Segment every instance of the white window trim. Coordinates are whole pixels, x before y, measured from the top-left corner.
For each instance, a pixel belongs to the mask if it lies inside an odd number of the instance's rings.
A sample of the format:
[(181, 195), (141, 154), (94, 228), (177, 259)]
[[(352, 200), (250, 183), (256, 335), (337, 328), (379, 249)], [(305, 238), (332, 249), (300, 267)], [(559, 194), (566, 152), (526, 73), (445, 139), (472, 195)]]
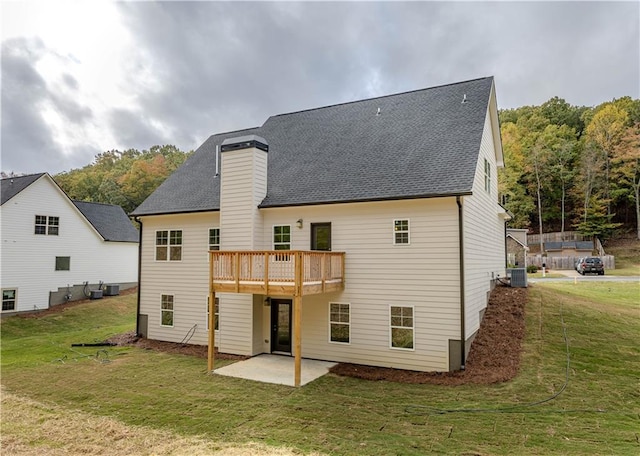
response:
[[(207, 294), (206, 301), (206, 322), (205, 326), (207, 331), (209, 331), (209, 297)], [(216, 335), (217, 334), (219, 333), (220, 321), (220, 304), (219, 297), (216, 297), (215, 300), (218, 304), (218, 329), (214, 331)], [(215, 308), (214, 306), (214, 310), (215, 312)], [(216, 344), (217, 346), (217, 341)]]
[[(389, 319), (388, 321), (389, 325), (389, 348), (393, 350), (408, 351), (415, 351), (416, 343), (415, 344), (416, 327), (416, 323), (415, 306), (409, 305), (390, 304), (388, 313)], [(412, 332), (412, 342), (413, 348), (394, 347), (392, 344), (393, 341), (392, 336), (392, 328), (402, 328), (406, 329), (409, 327), (399, 326), (391, 326), (391, 307), (407, 307), (412, 308), (413, 321)]]
[(14, 292), (14, 300), (13, 298), (14, 304), (14, 309), (10, 310), (2, 310), (1, 304), (4, 303), (4, 298), (0, 304), (0, 311), (3, 312), (16, 312), (18, 308), (18, 288), (16, 288), (6, 287), (1, 289), (1, 290), (3, 294), (6, 289), (6, 291), (13, 290)]
[[(333, 301), (329, 302), (328, 311), (328, 342), (332, 344), (345, 345), (351, 345), (352, 336), (351, 335), (351, 324), (352, 318), (351, 307), (351, 303), (345, 302), (337, 302)], [(339, 322), (331, 322), (331, 304), (348, 305), (349, 307), (349, 323)], [(347, 325), (349, 329), (349, 342), (345, 342), (335, 341), (331, 340), (331, 325), (332, 323), (344, 325)]]
[[(276, 250), (275, 233), (275, 227), (288, 227), (289, 229), (289, 242), (287, 243), (283, 243), (285, 242), (278, 243), (278, 245), (283, 245), (287, 244), (289, 245), (289, 251), (292, 250), (292, 228), (291, 230), (292, 225), (288, 224), (278, 224), (276, 225), (272, 225), (271, 235), (272, 247), (274, 251)], [(286, 251), (288, 250), (283, 250)]]
[[(221, 233), (219, 225), (218, 227), (210, 227), (207, 231), (207, 262), (209, 262), (210, 256), (209, 252), (212, 251), (211, 246), (215, 245), (219, 248), (215, 251), (219, 251), (220, 249)], [(211, 244), (209, 243), (210, 237), (210, 231), (217, 229), (218, 231), (218, 244)]]
[[(160, 327), (169, 328), (173, 328), (175, 325), (175, 294), (161, 293), (160, 296), (160, 316), (159, 325)], [(163, 309), (162, 306), (162, 297), (165, 296), (171, 296), (172, 298), (172, 309)], [(172, 314), (172, 324), (170, 325), (164, 325), (162, 322), (162, 316), (163, 312), (171, 312)]]
[[(399, 219), (394, 219), (392, 222), (392, 229), (393, 245), (400, 246), (407, 246), (411, 244), (411, 220), (408, 218), (403, 218)], [(395, 223), (399, 221), (406, 221), (408, 225), (408, 229), (406, 230), (408, 242), (406, 243), (400, 243), (396, 242), (396, 238)], [(399, 233), (403, 233), (406, 231), (399, 231)]]
[[(184, 247), (184, 230), (181, 228), (177, 229), (159, 229), (155, 230), (154, 245), (154, 260), (157, 262), (167, 262), (178, 263), (183, 261)], [(171, 237), (171, 231), (181, 231), (181, 244), (175, 244), (181, 246), (181, 251), (180, 260), (172, 260), (170, 259)], [(157, 233), (167, 231), (167, 240), (168, 244), (165, 246), (167, 249), (167, 260), (159, 260), (157, 257), (157, 250), (158, 246), (157, 241)]]

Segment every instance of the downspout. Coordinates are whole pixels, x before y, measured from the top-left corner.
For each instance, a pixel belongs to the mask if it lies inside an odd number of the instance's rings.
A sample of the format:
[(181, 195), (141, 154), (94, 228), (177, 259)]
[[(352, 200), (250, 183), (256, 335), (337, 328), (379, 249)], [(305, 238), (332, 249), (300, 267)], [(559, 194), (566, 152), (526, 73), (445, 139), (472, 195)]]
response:
[(139, 239), (138, 265), (138, 282), (137, 299), (136, 322), (136, 336), (140, 337), (139, 328), (139, 324), (141, 305), (141, 282), (142, 250), (143, 228), (143, 223), (139, 217), (135, 217), (134, 220), (140, 224)]
[(507, 231), (507, 225), (508, 221), (505, 219), (503, 223), (504, 223), (504, 239), (505, 249), (504, 254), (505, 270), (508, 269), (508, 252)]
[(464, 261), (463, 214), (461, 198), (460, 196), (456, 196), (456, 202), (458, 206), (459, 238), (459, 265), (460, 287), (460, 313), (461, 347), (461, 370), (465, 370), (466, 344), (465, 312), (465, 290)]

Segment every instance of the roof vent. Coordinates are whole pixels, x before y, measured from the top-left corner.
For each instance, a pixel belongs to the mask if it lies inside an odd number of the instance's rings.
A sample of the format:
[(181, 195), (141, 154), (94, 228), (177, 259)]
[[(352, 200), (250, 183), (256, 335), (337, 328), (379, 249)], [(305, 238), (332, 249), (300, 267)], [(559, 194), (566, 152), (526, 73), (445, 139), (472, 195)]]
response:
[(379, 107), (378, 106), (376, 116), (380, 116), (381, 112), (381, 108)]
[(467, 102), (467, 97), (466, 92), (464, 95), (463, 93), (463, 97), (462, 104), (468, 103)]

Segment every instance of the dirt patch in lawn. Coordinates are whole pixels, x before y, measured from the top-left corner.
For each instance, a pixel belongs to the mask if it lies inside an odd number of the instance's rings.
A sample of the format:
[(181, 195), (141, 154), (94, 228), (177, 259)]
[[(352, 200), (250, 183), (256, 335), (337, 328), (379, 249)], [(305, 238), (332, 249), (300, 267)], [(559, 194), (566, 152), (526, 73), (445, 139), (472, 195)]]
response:
[[(480, 384), (489, 384), (507, 381), (515, 377), (520, 366), (521, 346), (525, 333), (524, 310), (528, 295), (528, 288), (512, 288), (498, 285), (493, 291), (480, 328), (469, 353), (464, 371), (436, 373), (428, 372), (421, 372), (344, 363), (340, 363), (329, 370), (334, 374), (370, 380), (383, 380), (392, 382), (447, 385)], [(151, 350), (194, 356), (207, 359), (207, 347), (203, 346), (168, 342), (140, 338), (132, 331), (111, 337), (106, 342), (122, 346), (128, 345)], [(243, 360), (249, 357), (220, 353), (216, 351), (216, 358), (227, 360)]]
[[(105, 342), (119, 346), (135, 346), (139, 348), (175, 354), (180, 354), (192, 356), (205, 359), (208, 357), (208, 346), (185, 344), (169, 342), (154, 340), (138, 337), (134, 330), (126, 333), (115, 335), (106, 340)], [(244, 360), (250, 358), (245, 356), (221, 353), (220, 354), (216, 348), (215, 353), (215, 358), (223, 360)]]
[(470, 350), (464, 371), (438, 373), (420, 372), (343, 363), (338, 364), (329, 370), (334, 374), (370, 380), (381, 380), (406, 383), (449, 385), (478, 384), (489, 384), (507, 381), (515, 377), (519, 368), (521, 356), (521, 347), (525, 332), (524, 311), (529, 289), (500, 286), (493, 289), (482, 323)]

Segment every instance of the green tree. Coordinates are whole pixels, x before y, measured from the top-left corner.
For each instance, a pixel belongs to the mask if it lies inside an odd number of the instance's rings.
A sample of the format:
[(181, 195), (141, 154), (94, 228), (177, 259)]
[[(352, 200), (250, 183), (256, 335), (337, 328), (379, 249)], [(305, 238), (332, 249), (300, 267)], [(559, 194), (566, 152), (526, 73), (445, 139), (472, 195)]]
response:
[(612, 159), (612, 172), (616, 186), (616, 196), (622, 196), (635, 203), (636, 225), (637, 238), (640, 240), (640, 121), (634, 125), (627, 128), (620, 142), (614, 149)]
[(596, 110), (596, 111), (586, 127), (586, 132), (587, 140), (593, 144), (601, 151), (604, 165), (604, 198), (608, 201), (607, 206), (607, 213), (611, 215), (611, 178), (610, 174), (611, 166), (611, 157), (616, 146), (620, 143), (629, 119), (627, 112), (617, 106), (613, 103), (609, 103)]
[[(547, 126), (539, 139), (541, 146), (547, 149), (545, 164), (546, 166), (545, 175), (548, 180), (547, 184), (550, 190), (555, 189), (560, 189), (560, 207), (561, 233), (565, 232), (566, 207), (567, 193), (569, 188), (573, 183), (576, 173), (574, 165), (575, 160), (577, 143), (575, 131), (574, 129), (565, 124), (560, 126), (552, 124)], [(557, 207), (555, 199), (549, 202), (552, 207)]]
[(563, 99), (556, 96), (541, 105), (540, 110), (541, 115), (548, 119), (551, 124), (559, 126), (565, 125), (568, 127), (573, 129), (577, 137), (581, 136), (585, 125), (582, 117), (582, 113), (589, 108), (572, 106)]
[(595, 198), (593, 198), (589, 205), (585, 214), (584, 220), (577, 225), (578, 231), (582, 234), (593, 238), (608, 239), (612, 234), (621, 224), (612, 222), (613, 214), (608, 214), (607, 211), (606, 200)]
[(126, 212), (130, 212), (140, 204), (176, 169), (184, 162), (189, 155), (184, 153), (174, 146), (170, 145), (160, 146), (156, 145), (147, 150), (141, 151), (130, 149), (124, 151), (112, 150), (98, 154), (90, 165), (54, 176), (55, 180), (67, 193), (71, 198), (86, 201), (100, 202), (121, 205)]
[(524, 135), (524, 129), (513, 122), (508, 122), (502, 124), (501, 131), (504, 158), (506, 165), (499, 174), (499, 186), (505, 207), (513, 214), (513, 218), (510, 222), (510, 226), (517, 228), (529, 228), (531, 222), (530, 215), (535, 209), (535, 203), (532, 197), (528, 194), (526, 184), (523, 180), (526, 174), (524, 170), (525, 162), (525, 153), (521, 137)]

